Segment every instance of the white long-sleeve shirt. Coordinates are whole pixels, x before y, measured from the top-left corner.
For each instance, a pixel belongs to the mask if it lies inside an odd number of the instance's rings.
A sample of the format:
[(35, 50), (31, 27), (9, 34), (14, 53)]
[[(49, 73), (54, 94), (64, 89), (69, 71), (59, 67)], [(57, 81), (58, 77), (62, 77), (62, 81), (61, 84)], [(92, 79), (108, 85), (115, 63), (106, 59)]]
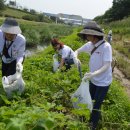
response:
[[(104, 66), (106, 62), (112, 62), (112, 50), (111, 45), (107, 42), (104, 43), (96, 49), (92, 55), (90, 57), (89, 65), (90, 71), (91, 72), (93, 73), (94, 72), (98, 70)], [(92, 79), (91, 77), (91, 82), (94, 84), (98, 86), (106, 86), (110, 85), (110, 84), (112, 81), (112, 70), (110, 65), (109, 68), (105, 71), (102, 73), (93, 77)], [(85, 52), (91, 54), (91, 51), (92, 51), (95, 46), (97, 46), (103, 42), (103, 40), (100, 41), (94, 45), (92, 42), (89, 42), (85, 44), (80, 48), (77, 50), (78, 54), (81, 52)]]
[[(23, 60), (24, 54), (25, 56), (25, 51), (26, 41), (25, 37), (21, 34), (17, 34), (16, 38), (14, 39), (13, 43), (8, 50), (8, 53), (11, 58), (6, 58), (3, 54), (2, 57), (2, 61), (5, 63), (10, 63), (15, 60), (17, 61), (15, 62), (22, 62)], [(5, 38), (4, 34), (0, 29), (0, 54), (2, 54), (5, 42)]]
[(63, 48), (58, 51), (59, 55), (61, 55), (61, 58), (66, 59), (68, 58), (73, 59), (75, 57), (76, 57), (74, 52), (69, 46), (65, 45), (63, 45)]

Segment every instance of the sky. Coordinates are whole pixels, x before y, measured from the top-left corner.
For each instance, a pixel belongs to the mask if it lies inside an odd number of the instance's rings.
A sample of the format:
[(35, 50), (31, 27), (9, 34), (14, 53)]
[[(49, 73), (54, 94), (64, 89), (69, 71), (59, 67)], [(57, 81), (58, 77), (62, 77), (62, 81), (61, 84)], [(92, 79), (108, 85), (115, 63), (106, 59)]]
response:
[[(43, 12), (56, 14), (61, 13), (68, 14), (73, 15), (71, 14), (78, 15), (79, 15), (83, 17), (83, 18), (92, 19), (96, 17), (97, 16), (103, 15), (105, 12), (107, 10), (112, 7), (112, 1), (114, 0), (12, 0), (11, 1), (15, 1), (20, 5), (24, 8), (33, 9), (38, 12)], [(10, 1), (11, 0), (9, 0), (7, 0), (7, 2)]]

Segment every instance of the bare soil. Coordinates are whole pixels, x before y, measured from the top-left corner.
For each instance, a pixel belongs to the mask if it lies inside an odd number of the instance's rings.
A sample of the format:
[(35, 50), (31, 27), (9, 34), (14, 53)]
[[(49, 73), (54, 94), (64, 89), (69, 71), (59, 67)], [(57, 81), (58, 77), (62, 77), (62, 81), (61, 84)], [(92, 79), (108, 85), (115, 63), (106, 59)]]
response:
[(125, 75), (116, 67), (114, 69), (113, 76), (121, 82), (122, 86), (124, 86), (127, 94), (128, 94), (129, 100), (130, 98), (130, 79), (129, 81), (126, 77), (125, 79)]
[[(113, 76), (121, 82), (122, 86), (124, 86), (127, 94), (128, 94), (129, 100), (130, 98), (130, 80), (126, 78), (124, 74), (116, 67), (114, 69)], [(118, 52), (117, 50), (113, 49), (113, 53), (117, 56), (120, 56), (124, 58), (124, 60), (125, 60), (130, 63), (130, 59), (129, 59), (124, 55), (123, 54)]]

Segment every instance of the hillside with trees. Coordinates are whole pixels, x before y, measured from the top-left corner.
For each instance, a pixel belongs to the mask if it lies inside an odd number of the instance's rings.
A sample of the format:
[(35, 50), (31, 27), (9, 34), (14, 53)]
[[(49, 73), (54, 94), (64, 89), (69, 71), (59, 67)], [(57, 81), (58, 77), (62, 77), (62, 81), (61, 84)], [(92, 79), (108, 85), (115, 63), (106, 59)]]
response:
[(13, 17), (18, 19), (22, 19), (31, 21), (42, 22), (51, 23), (56, 21), (53, 21), (53, 19), (51, 19), (48, 17), (47, 17), (42, 13), (40, 13), (36, 11), (33, 9), (28, 10), (27, 8), (20, 8), (20, 9), (15, 7), (15, 6), (13, 7), (8, 4), (5, 4), (6, 1), (2, 0), (0, 0), (0, 11), (1, 9), (0, 16), (3, 17)]
[(121, 20), (130, 16), (130, 0), (113, 0), (113, 4), (111, 8), (110, 9), (106, 11), (104, 15), (95, 17), (95, 20), (100, 22), (101, 23), (111, 22), (114, 21)]
[(6, 5), (5, 7), (5, 1), (4, 0), (0, 0), (0, 9), (1, 11), (5, 9)]

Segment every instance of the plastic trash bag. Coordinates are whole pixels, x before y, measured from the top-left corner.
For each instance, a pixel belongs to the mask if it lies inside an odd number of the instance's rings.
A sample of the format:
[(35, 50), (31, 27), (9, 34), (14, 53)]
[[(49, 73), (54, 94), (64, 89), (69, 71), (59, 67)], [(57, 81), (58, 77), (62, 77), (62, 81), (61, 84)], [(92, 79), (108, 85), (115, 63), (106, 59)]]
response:
[(56, 54), (54, 55), (53, 56), (53, 72), (56, 72), (58, 70), (59, 64), (58, 59), (58, 55)]
[[(91, 112), (93, 108), (93, 105), (91, 97), (89, 90), (89, 82), (87, 81), (82, 81), (78, 89), (76, 90), (74, 94), (72, 94), (71, 98), (73, 102), (73, 107), (75, 108), (79, 108), (77, 109), (82, 108), (77, 104), (86, 104), (87, 107), (90, 111)], [(78, 99), (75, 101), (73, 101), (74, 98)]]
[(23, 92), (25, 87), (25, 83), (22, 77), (22, 75), (23, 67), (21, 63), (18, 63), (16, 66), (16, 73), (14, 75), (6, 76), (8, 77), (4, 76), (2, 78), (2, 83), (4, 90), (6, 93), (8, 98), (11, 98), (13, 93), (13, 92), (17, 91), (19, 94), (23, 94), (21, 93)]

